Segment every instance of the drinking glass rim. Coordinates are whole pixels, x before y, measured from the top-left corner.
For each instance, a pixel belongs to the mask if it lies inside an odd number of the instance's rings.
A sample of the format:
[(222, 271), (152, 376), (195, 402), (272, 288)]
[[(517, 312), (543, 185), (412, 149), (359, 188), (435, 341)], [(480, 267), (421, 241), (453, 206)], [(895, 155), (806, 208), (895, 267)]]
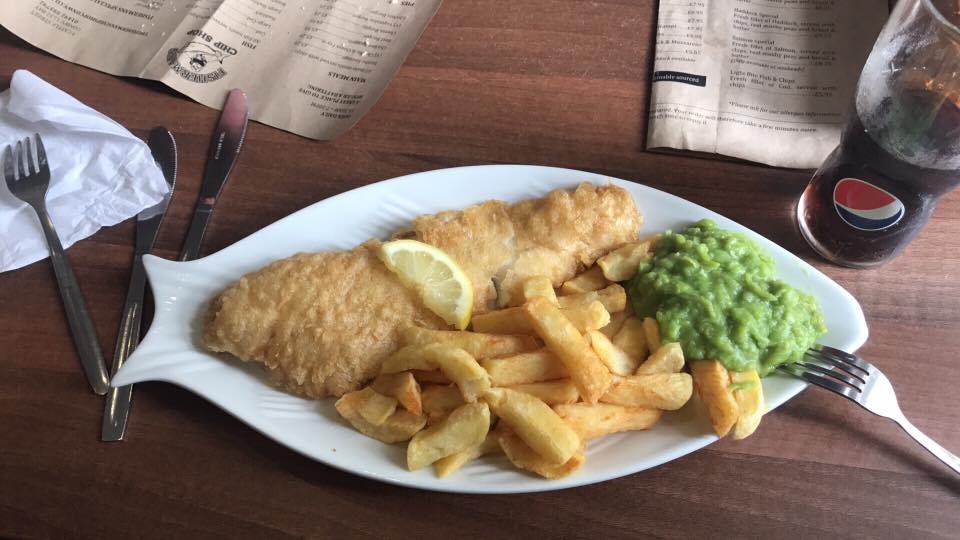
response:
[(932, 0), (922, 0), (923, 3), (928, 10), (932, 13), (935, 18), (955, 35), (960, 36), (960, 29), (957, 25), (946, 18), (943, 13), (941, 13), (940, 9), (933, 5)]

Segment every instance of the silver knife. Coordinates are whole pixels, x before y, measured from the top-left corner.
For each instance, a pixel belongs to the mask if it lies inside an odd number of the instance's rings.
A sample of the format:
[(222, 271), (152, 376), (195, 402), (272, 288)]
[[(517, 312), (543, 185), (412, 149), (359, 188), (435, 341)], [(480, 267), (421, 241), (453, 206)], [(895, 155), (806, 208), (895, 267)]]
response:
[[(143, 302), (145, 292), (146, 280), (142, 257), (151, 250), (167, 207), (174, 190), (177, 170), (177, 154), (175, 141), (172, 134), (165, 128), (157, 127), (150, 131), (148, 145), (169, 186), (168, 192), (159, 203), (140, 212), (137, 217), (134, 259), (111, 370), (111, 376), (115, 375), (129, 355), (139, 342)], [(132, 385), (121, 387), (111, 387), (106, 397), (101, 434), (101, 441), (119, 441), (124, 439), (132, 394)]]
[(205, 230), (218, 197), (227, 179), (235, 164), (243, 142), (248, 122), (248, 110), (246, 96), (240, 89), (233, 89), (228, 95), (211, 142), (199, 196), (191, 223), (179, 257), (179, 261), (188, 261), (198, 258)]

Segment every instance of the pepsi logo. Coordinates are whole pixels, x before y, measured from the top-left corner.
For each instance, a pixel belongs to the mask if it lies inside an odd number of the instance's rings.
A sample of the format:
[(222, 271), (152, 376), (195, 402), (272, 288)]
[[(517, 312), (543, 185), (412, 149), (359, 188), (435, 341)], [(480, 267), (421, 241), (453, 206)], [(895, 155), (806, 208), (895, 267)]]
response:
[(854, 178), (844, 178), (837, 183), (833, 193), (834, 205), (841, 218), (848, 224), (857, 229), (867, 231), (877, 231), (885, 229), (899, 222), (905, 214), (905, 208), (901, 201), (890, 193), (867, 182)]

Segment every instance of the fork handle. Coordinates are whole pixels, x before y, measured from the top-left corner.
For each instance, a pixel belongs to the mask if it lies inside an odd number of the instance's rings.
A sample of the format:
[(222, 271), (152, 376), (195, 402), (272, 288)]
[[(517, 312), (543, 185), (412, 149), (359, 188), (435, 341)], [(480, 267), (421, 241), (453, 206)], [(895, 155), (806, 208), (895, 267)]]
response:
[(957, 473), (960, 474), (960, 459), (955, 455), (940, 445), (917, 428), (904, 417), (894, 419), (905, 432), (932, 454)]
[(104, 359), (98, 341), (94, 326), (85, 304), (77, 281), (46, 208), (38, 205), (35, 209), (39, 219), (50, 250), (50, 257), (74, 343), (87, 379), (94, 393), (100, 395), (105, 395), (109, 388), (109, 379)]

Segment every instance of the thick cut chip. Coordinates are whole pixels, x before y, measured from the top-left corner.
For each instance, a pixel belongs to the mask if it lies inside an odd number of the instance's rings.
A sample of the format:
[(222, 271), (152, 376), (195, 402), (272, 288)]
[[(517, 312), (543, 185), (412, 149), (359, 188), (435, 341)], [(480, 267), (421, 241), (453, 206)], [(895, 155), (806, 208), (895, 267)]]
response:
[(611, 342), (609, 338), (603, 333), (594, 330), (587, 333), (592, 348), (597, 355), (612, 373), (619, 375), (629, 375), (634, 374), (639, 364), (639, 360), (631, 356)]
[(627, 297), (625, 289), (620, 284), (611, 284), (604, 289), (558, 297), (558, 303), (561, 308), (569, 308), (578, 305), (583, 305), (588, 304), (594, 301), (600, 301), (609, 313), (616, 313), (626, 309), (627, 303)]
[(459, 469), (468, 462), (484, 455), (500, 452), (499, 435), (493, 432), (489, 432), (480, 444), (437, 460), (434, 464), (435, 470), (438, 477), (442, 478), (447, 476)]
[(693, 389), (693, 384), (690, 375), (685, 373), (660, 373), (648, 375), (637, 375), (615, 378), (610, 388), (601, 398), (601, 402), (626, 406), (655, 408), (665, 410), (676, 410), (680, 408), (690, 399)]
[(647, 358), (645, 362), (638, 367), (635, 373), (637, 375), (644, 375), (658, 373), (676, 373), (682, 370), (685, 362), (682, 349), (679, 343), (668, 343), (663, 345)]
[(434, 343), (427, 345), (409, 345), (403, 348), (385, 361), (382, 367), (382, 373), (394, 373), (411, 369), (438, 369), (448, 378), (456, 383), (467, 402), (474, 402), (487, 389), (491, 386), (489, 375), (472, 356), (461, 348), (441, 343)]
[(403, 347), (394, 353), (385, 360), (381, 366), (380, 374), (385, 374), (398, 373), (410, 370), (421, 370), (426, 371), (439, 369), (436, 365), (431, 362), (430, 357), (430, 351), (442, 346), (438, 344), (431, 344), (421, 345), (417, 344)]
[(626, 431), (635, 431), (649, 429), (658, 421), (662, 414), (661, 410), (652, 408), (636, 407), (631, 407), (602, 403), (594, 404), (576, 403), (574, 404), (557, 405), (553, 408), (566, 422), (570, 424), (584, 441), (595, 439), (608, 434)]
[(434, 420), (445, 416), (455, 409), (463, 405), (465, 402), (459, 389), (454, 385), (446, 385), (444, 386), (432, 385), (425, 387), (422, 391), (422, 397), (423, 413), (427, 415), (429, 419)]
[[(472, 329), (477, 332), (492, 334), (533, 334), (534, 330), (522, 307), (514, 307), (490, 312), (475, 316), (472, 321)], [(610, 315), (599, 300), (588, 304), (577, 305), (561, 310), (580, 332), (601, 328), (610, 322)]]
[(610, 385), (611, 375), (583, 337), (570, 321), (564, 316), (560, 310), (541, 297), (537, 297), (526, 303), (524, 308), (537, 334), (543, 339), (547, 346), (564, 364), (583, 399), (594, 404)]
[(637, 272), (640, 262), (652, 257), (651, 246), (653, 242), (647, 241), (629, 243), (598, 259), (597, 266), (601, 268), (606, 279), (615, 282), (621, 282), (631, 280)]
[(556, 412), (543, 402), (530, 394), (503, 388), (493, 388), (484, 395), (484, 399), (490, 406), (494, 414), (509, 427), (529, 446), (549, 463), (558, 464), (566, 463), (581, 447), (581, 442), (575, 431), (558, 416)]
[(698, 360), (690, 362), (690, 369), (698, 394), (705, 405), (714, 431), (718, 436), (723, 437), (727, 434), (737, 421), (740, 415), (739, 406), (730, 388), (730, 377), (725, 367), (718, 360)]
[(404, 408), (414, 414), (419, 415), (422, 411), (421, 388), (413, 374), (409, 372), (386, 374), (379, 375), (370, 385), (373, 390), (383, 395), (392, 397), (398, 401)]
[(468, 403), (454, 410), (444, 421), (415, 434), (408, 444), (407, 451), (407, 464), (409, 471), (417, 470), (445, 457), (469, 449), (482, 443), (489, 430), (490, 422), (490, 412), (486, 403)]
[(629, 317), (623, 323), (620, 329), (612, 339), (612, 343), (625, 352), (630, 356), (640, 362), (647, 358), (649, 350), (644, 329), (642, 320), (635, 317)]
[(643, 319), (643, 327), (645, 334), (646, 342), (650, 352), (653, 353), (659, 349), (661, 345), (659, 326), (657, 320), (648, 317)]
[(558, 479), (569, 475), (581, 467), (585, 459), (582, 445), (566, 462), (559, 464), (553, 463), (545, 459), (526, 444), (520, 437), (513, 433), (504, 433), (499, 436), (499, 445), (511, 463), (518, 468), (532, 472), (548, 479)]
[(396, 412), (380, 425), (375, 425), (367, 421), (359, 412), (366, 397), (358, 392), (344, 394), (334, 405), (339, 414), (356, 429), (365, 435), (385, 443), (394, 443), (407, 440), (424, 427), (426, 420), (423, 416), (416, 415), (404, 410)]
[(732, 383), (734, 397), (738, 405), (739, 411), (739, 416), (731, 434), (732, 438), (736, 440), (742, 439), (752, 434), (758, 427), (765, 409), (763, 390), (759, 376), (756, 370), (751, 370), (744, 372), (731, 372), (730, 376)]
[(441, 343), (458, 347), (463, 349), (477, 359), (491, 358), (516, 354), (537, 349), (541, 346), (537, 339), (531, 336), (520, 336), (485, 334), (481, 333), (456, 331), (432, 330), (415, 326), (409, 326), (399, 330), (401, 345), (424, 345), (434, 343)]
[(549, 405), (566, 404), (578, 402), (579, 394), (574, 384), (568, 379), (561, 379), (561, 380), (520, 384), (509, 387), (510, 389), (526, 393), (534, 396)]
[(561, 295), (567, 295), (595, 291), (602, 289), (610, 284), (604, 276), (601, 268), (595, 266), (567, 281), (559, 289)]
[(614, 337), (619, 331), (626, 320), (634, 314), (628, 305), (627, 309), (614, 313), (610, 313), (610, 322), (599, 330), (609, 338), (613, 339)]
[(522, 285), (523, 301), (525, 302), (535, 297), (541, 296), (544, 297), (554, 305), (559, 307), (559, 303), (551, 281), (547, 276), (534, 276), (524, 281)]
[(610, 314), (599, 300), (586, 305), (561, 310), (561, 312), (573, 325), (578, 331), (585, 332), (601, 328), (610, 323)]
[(363, 395), (357, 400), (358, 406), (357, 411), (364, 420), (376, 426), (382, 425), (391, 416), (396, 412), (398, 401), (394, 398), (380, 394), (369, 387), (367, 387), (356, 392)]
[(490, 374), (492, 386), (507, 386), (553, 380), (568, 377), (568, 372), (560, 359), (546, 348), (534, 351), (506, 357), (481, 360), (481, 366)]
[(433, 371), (415, 370), (408, 371), (412, 374), (417, 382), (423, 384), (452, 384), (451, 380), (438, 370)]

